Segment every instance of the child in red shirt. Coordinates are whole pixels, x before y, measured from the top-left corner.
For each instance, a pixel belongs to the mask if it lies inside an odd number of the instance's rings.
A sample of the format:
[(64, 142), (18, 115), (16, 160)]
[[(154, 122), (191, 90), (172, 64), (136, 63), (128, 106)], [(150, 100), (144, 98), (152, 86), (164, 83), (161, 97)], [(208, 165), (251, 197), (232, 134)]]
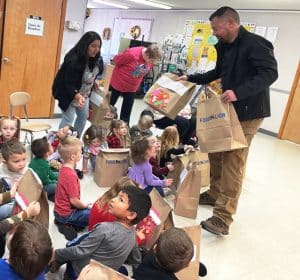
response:
[(81, 143), (79, 139), (72, 136), (67, 136), (61, 143), (58, 148), (59, 153), (61, 156), (64, 162), (59, 172), (58, 180), (55, 195), (55, 201), (54, 210), (55, 222), (62, 224), (67, 224), (83, 228), (87, 226), (89, 217), (90, 211), (88, 204), (84, 203), (80, 200), (80, 184), (76, 172), (74, 168), (75, 164), (81, 159), (82, 152), (82, 148)]
[(109, 149), (110, 148), (125, 148), (126, 145), (125, 140), (126, 136), (128, 132), (127, 125), (124, 121), (120, 120), (113, 120), (111, 124), (111, 129), (107, 137), (107, 141)]

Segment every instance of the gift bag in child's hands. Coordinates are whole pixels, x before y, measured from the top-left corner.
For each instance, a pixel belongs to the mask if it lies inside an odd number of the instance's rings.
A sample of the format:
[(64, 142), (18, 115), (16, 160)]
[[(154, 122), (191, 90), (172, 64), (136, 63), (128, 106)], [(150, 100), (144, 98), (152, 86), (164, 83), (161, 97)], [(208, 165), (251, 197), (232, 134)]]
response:
[(198, 274), (199, 274), (200, 253), (200, 225), (195, 226), (187, 227), (183, 228), (191, 239), (193, 243), (194, 247), (194, 255), (188, 266), (180, 271), (176, 273), (177, 278), (181, 280), (198, 280), (199, 278)]
[(198, 103), (196, 129), (198, 139), (201, 151), (209, 153), (220, 152), (244, 148), (248, 146), (248, 145), (236, 113), (232, 103), (225, 103), (221, 101), (220, 96), (212, 95), (207, 99)]
[(170, 73), (166, 73), (157, 80), (153, 86), (149, 89), (144, 98), (144, 101), (151, 107), (157, 111), (170, 118), (175, 119), (178, 114), (186, 105), (189, 101), (195, 89), (196, 84), (186, 81), (176, 81), (178, 76)]
[(96, 164), (94, 176), (94, 180), (99, 187), (110, 187), (122, 177), (126, 175), (129, 164), (129, 149), (101, 149), (99, 154), (97, 156), (96, 160)]
[[(168, 203), (163, 199), (155, 188), (154, 187), (150, 193), (150, 196), (152, 204), (152, 209), (153, 207), (156, 211), (155, 212), (157, 216), (157, 218), (155, 224), (152, 231), (152, 235), (148, 236), (147, 240), (144, 245), (145, 248), (149, 250), (153, 247), (163, 229), (166, 229), (171, 227), (175, 225), (174, 224), (172, 216), (172, 209)], [(157, 219), (159, 219), (161, 223), (159, 223)]]
[(26, 204), (29, 204), (30, 202), (37, 201), (40, 203), (40, 207), (41, 209), (39, 215), (33, 218), (38, 221), (44, 225), (47, 229), (49, 226), (49, 206), (46, 192), (43, 190), (41, 181), (40, 180), (36, 173), (30, 169), (28, 169), (24, 175), (20, 180), (18, 184), (17, 191), (20, 196), (22, 200), (26, 202)]
[(196, 163), (193, 163), (186, 176), (181, 183), (177, 191), (174, 207), (174, 214), (188, 218), (195, 219), (197, 215), (198, 206), (199, 202), (199, 198), (201, 185), (201, 176), (200, 165)]

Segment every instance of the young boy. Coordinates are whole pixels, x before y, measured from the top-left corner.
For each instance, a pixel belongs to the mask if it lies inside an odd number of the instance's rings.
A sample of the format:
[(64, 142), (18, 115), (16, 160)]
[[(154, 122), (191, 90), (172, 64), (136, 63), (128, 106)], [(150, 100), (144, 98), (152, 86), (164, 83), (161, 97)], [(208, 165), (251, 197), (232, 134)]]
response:
[(17, 225), (10, 240), (8, 245), (9, 249), (9, 256), (8, 263), (5, 259), (0, 259), (0, 263), (1, 279), (12, 279), (16, 280), (27, 279), (33, 279), (40, 280), (45, 279), (43, 271), (44, 271), (52, 256), (52, 245), (50, 237), (46, 228), (39, 223), (33, 220), (26, 220)]
[(136, 235), (134, 225), (136, 224), (148, 215), (151, 205), (151, 201), (149, 195), (145, 190), (137, 188), (133, 186), (125, 186), (118, 195), (109, 202), (109, 213), (116, 217), (116, 222), (105, 222), (97, 224), (89, 234), (88, 236), (81, 240), (79, 244), (75, 246), (62, 249), (55, 250), (55, 260), (59, 265), (64, 263), (70, 261), (75, 272), (78, 275), (84, 266), (90, 263), (90, 260), (93, 259), (103, 264), (116, 270), (118, 270), (125, 261), (130, 253), (136, 248)]
[(50, 165), (47, 159), (51, 153), (52, 147), (48, 141), (46, 137), (42, 138), (36, 139), (32, 142), (31, 147), (32, 152), (35, 157), (30, 161), (29, 167), (33, 169), (37, 174), (41, 180), (43, 185), (43, 189), (47, 192), (48, 198), (49, 200), (54, 201), (54, 196), (57, 183), (58, 173), (51, 170)]
[(1, 182), (0, 187), (0, 193), (8, 192), (5, 196), (5, 204), (0, 206), (0, 220), (4, 219), (10, 216), (14, 205), (14, 201), (10, 191), (12, 187), (20, 180), (27, 170), (26, 161), (26, 151), (23, 145), (17, 140), (11, 140), (2, 144), (2, 153), (3, 161), (0, 165), (0, 178)]
[(153, 125), (153, 120), (151, 116), (147, 115), (144, 115), (140, 117), (140, 118), (137, 125), (132, 126), (130, 129), (130, 134), (132, 143), (144, 137), (150, 136), (152, 135), (152, 131), (150, 129)]
[(72, 136), (67, 136), (60, 144), (58, 147), (58, 151), (62, 158), (64, 162), (60, 170), (59, 171), (57, 187), (55, 193), (55, 201), (54, 210), (55, 222), (62, 224), (68, 224), (77, 227), (83, 228), (87, 226), (90, 212), (88, 205), (80, 200), (80, 184), (76, 173), (74, 167), (81, 158), (82, 152), (82, 147), (81, 143), (79, 139)]
[(187, 267), (193, 256), (194, 252), (194, 247), (190, 237), (186, 234), (184, 230), (177, 228), (170, 228), (161, 234), (155, 246), (154, 245), (153, 253), (149, 253), (144, 259), (143, 261), (135, 271), (133, 277), (134, 279), (139, 280), (151, 280), (155, 279), (174, 280), (178, 279), (175, 275), (175, 273), (186, 267)]

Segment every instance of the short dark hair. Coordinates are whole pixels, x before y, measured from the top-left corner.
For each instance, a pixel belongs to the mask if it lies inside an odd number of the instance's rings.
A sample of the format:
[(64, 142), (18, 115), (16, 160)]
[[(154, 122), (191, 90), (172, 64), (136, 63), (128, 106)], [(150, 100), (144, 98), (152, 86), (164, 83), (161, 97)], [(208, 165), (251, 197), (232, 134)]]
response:
[(142, 163), (146, 161), (146, 150), (150, 148), (150, 144), (147, 138), (145, 136), (144, 138), (136, 140), (136, 141), (132, 143), (131, 148), (131, 155), (132, 161), (136, 164)]
[(192, 258), (194, 254), (194, 246), (192, 241), (185, 231), (182, 229), (173, 227), (163, 232), (160, 236), (156, 244), (156, 248), (155, 253), (159, 264), (165, 269), (170, 272), (175, 273), (179, 271), (188, 265)]
[(8, 141), (2, 144), (2, 149), (1, 147), (2, 152), (2, 156), (5, 161), (9, 160), (9, 157), (13, 155), (14, 154), (22, 154), (26, 152), (26, 150), (22, 143), (15, 139)]
[(46, 137), (42, 137), (44, 138), (34, 139), (31, 145), (31, 150), (33, 154), (36, 158), (43, 158), (49, 150), (49, 145), (48, 141)]
[(145, 110), (142, 111), (140, 115), (140, 118), (144, 116), (145, 115), (150, 115), (148, 116), (152, 117), (153, 121), (154, 119), (154, 115), (152, 111), (150, 110), (145, 109)]
[(105, 133), (103, 127), (99, 125), (91, 125), (85, 132), (83, 136), (83, 142), (85, 146), (89, 146), (90, 145), (92, 140), (96, 139), (100, 139), (99, 140), (101, 143), (105, 141)]
[(225, 6), (221, 7), (211, 14), (209, 18), (210, 21), (216, 17), (224, 17), (232, 19), (237, 23), (240, 23), (240, 20), (238, 12), (234, 9), (228, 6)]
[(132, 225), (136, 224), (147, 216), (152, 205), (150, 197), (148, 193), (143, 189), (138, 188), (134, 186), (126, 186), (120, 191), (127, 194), (128, 198), (129, 204), (128, 210), (136, 213), (136, 218), (130, 222)]
[(52, 243), (47, 229), (43, 225), (36, 221), (32, 220), (25, 220), (16, 226), (13, 236), (10, 242), (9, 264), (13, 267), (15, 271), (21, 275), (23, 279), (27, 280), (35, 278), (43, 272), (50, 260), (52, 255)]

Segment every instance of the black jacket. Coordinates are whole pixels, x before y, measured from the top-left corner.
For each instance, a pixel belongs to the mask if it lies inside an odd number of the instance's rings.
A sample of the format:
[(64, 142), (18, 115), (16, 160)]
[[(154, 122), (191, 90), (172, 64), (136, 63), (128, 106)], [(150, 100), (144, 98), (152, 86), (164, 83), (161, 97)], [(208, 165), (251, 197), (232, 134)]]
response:
[(239, 34), (233, 43), (229, 44), (220, 42), (216, 45), (217, 57), (217, 61), (215, 69), (203, 74), (197, 74), (188, 76), (188, 80), (200, 84), (206, 84), (221, 77), (223, 90), (233, 90), (238, 100), (233, 103), (240, 121), (266, 117), (270, 116), (270, 107), (269, 86), (278, 78), (277, 63), (273, 51), (273, 45), (268, 41), (262, 37), (249, 32), (240, 26)]
[(143, 260), (143, 261), (134, 272), (133, 277), (134, 279), (139, 280), (178, 280), (174, 273), (170, 272), (169, 272), (162, 267), (158, 264), (155, 258), (155, 255), (151, 252), (147, 254)]

